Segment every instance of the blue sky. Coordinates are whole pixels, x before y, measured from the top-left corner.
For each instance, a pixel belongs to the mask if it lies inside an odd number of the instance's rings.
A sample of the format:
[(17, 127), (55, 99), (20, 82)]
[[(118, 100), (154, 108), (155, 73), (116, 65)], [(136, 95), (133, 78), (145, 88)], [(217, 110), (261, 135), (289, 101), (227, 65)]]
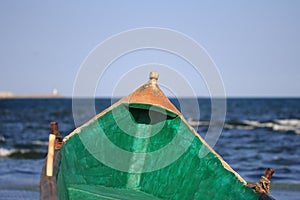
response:
[[(93, 49), (100, 43), (111, 36), (127, 30), (146, 27), (158, 27), (171, 29), (182, 33), (192, 38), (203, 46), (218, 68), (223, 81), (227, 96), (242, 97), (246, 96), (257, 97), (300, 97), (300, 89), (299, 79), (300, 71), (299, 49), (300, 43), (300, 1), (269, 1), (265, 0), (245, 1), (87, 1), (17, 1), (1, 0), (0, 5), (0, 91), (9, 91), (17, 94), (40, 93), (49, 93), (56, 87), (65, 96), (72, 96), (74, 82), (81, 65)], [(209, 95), (204, 81), (205, 77), (196, 76), (190, 66), (175, 56), (159, 51), (141, 51), (124, 56), (112, 65), (108, 72), (99, 83), (96, 95), (101, 97), (112, 94), (111, 90), (115, 88), (114, 95), (125, 95), (140, 85), (143, 80), (147, 80), (147, 75), (141, 70), (136, 70), (136, 79), (123, 77), (123, 83), (119, 84), (122, 75), (117, 72), (125, 69), (129, 71), (146, 63), (159, 63), (167, 65), (185, 77), (197, 95), (202, 96)], [(190, 95), (184, 90), (179, 88), (175, 95)], [(168, 74), (167, 69), (162, 69), (161, 79), (168, 79), (163, 75)], [(179, 81), (173, 80), (180, 86)], [(154, 69), (160, 71), (159, 66)]]

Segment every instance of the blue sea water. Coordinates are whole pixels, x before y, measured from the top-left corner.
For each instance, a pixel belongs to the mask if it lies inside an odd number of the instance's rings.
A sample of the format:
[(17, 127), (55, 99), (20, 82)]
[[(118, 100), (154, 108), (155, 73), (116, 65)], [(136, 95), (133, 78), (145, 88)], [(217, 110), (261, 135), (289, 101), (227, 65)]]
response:
[[(277, 199), (300, 199), (300, 99), (294, 98), (267, 98), (263, 99), (245, 98), (229, 98), (227, 104), (226, 119), (222, 133), (213, 147), (235, 171), (239, 173), (246, 181), (254, 183), (258, 181), (266, 168), (270, 167), (276, 169), (272, 179), (271, 195)], [(72, 111), (72, 99), (65, 98), (61, 99), (0, 99), (0, 199), (39, 199), (39, 178), (41, 170), (47, 151), (47, 142), (51, 121), (58, 121), (60, 133), (64, 136), (71, 132), (75, 128)], [(190, 104), (191, 99), (172, 99), (173, 103), (180, 109), (183, 104), (188, 109), (182, 109), (183, 114), (193, 127), (205, 138), (211, 116), (211, 99), (198, 98), (200, 109), (200, 116)], [(106, 99), (95, 99), (97, 114), (110, 105), (116, 100)], [(80, 109), (81, 118), (88, 120), (92, 117), (90, 113), (84, 113), (90, 101), (83, 99)]]

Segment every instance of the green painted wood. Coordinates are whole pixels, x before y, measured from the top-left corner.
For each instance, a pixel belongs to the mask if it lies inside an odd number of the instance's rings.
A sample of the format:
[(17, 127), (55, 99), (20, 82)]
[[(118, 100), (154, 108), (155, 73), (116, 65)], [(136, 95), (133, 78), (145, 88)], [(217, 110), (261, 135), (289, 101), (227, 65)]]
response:
[[(61, 155), (60, 169), (57, 177), (60, 199), (95, 199), (107, 195), (107, 190), (111, 197), (109, 198), (128, 199), (126, 195), (145, 194), (160, 199), (259, 199), (259, 195), (239, 181), (233, 173), (224, 168), (220, 160), (214, 153), (210, 152), (203, 158), (199, 158), (199, 149), (207, 148), (183, 121), (180, 117), (173, 113), (169, 115), (169, 111), (165, 111), (161, 108), (150, 105), (136, 105), (121, 104), (100, 117), (96, 118), (88, 124), (82, 127), (78, 133), (69, 138), (60, 151)], [(117, 151), (110, 151), (107, 147), (107, 140), (100, 135), (103, 135), (113, 144), (123, 151), (129, 153), (130, 157), (121, 157)], [(146, 170), (159, 166), (163, 163), (167, 163), (173, 155), (182, 152), (184, 153), (168, 166), (155, 170)], [(110, 164), (115, 163), (124, 168), (118, 170)], [(136, 169), (142, 170), (142, 173), (134, 173)], [(151, 156), (156, 152), (163, 152), (156, 156)], [(139, 156), (134, 153), (139, 153), (146, 156)], [(176, 137), (179, 142), (174, 142), (174, 138)], [(142, 198), (136, 196), (137, 200)], [(164, 150), (168, 146), (167, 152)], [(149, 109), (152, 110), (149, 115)]]
[(141, 191), (125, 189), (111, 188), (102, 186), (88, 185), (71, 185), (68, 190), (69, 195), (71, 200), (72, 199), (81, 199), (90, 200), (97, 200), (102, 199), (117, 200), (121, 199), (128, 200), (158, 200), (160, 199), (156, 197)]

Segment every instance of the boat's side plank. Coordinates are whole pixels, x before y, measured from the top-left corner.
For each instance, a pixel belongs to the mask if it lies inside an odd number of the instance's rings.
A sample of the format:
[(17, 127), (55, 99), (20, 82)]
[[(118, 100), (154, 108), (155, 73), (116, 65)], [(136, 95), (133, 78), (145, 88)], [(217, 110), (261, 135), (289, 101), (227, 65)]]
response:
[(60, 159), (60, 155), (59, 151), (55, 151), (54, 155), (53, 166), (53, 175), (51, 176), (47, 176), (46, 173), (47, 170), (46, 169), (47, 157), (41, 173), (40, 184), (40, 199), (43, 200), (59, 200), (58, 195), (56, 175), (57, 175), (59, 168)]

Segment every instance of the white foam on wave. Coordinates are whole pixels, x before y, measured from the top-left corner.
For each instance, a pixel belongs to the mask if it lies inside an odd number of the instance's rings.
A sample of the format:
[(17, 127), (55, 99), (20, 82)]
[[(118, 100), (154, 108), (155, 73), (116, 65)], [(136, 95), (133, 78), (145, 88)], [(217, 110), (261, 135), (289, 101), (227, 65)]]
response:
[(204, 121), (200, 121), (192, 119), (193, 118), (188, 118), (187, 121), (190, 125), (194, 127), (203, 126), (208, 126), (209, 124), (209, 122)]
[(0, 148), (0, 157), (7, 157), (18, 151), (17, 149), (10, 149)]
[(48, 141), (34, 140), (36, 141), (32, 141), (32, 144), (42, 146), (48, 146)]
[(9, 157), (14, 155), (15, 154), (20, 154), (35, 153), (40, 153), (39, 151), (27, 149), (12, 149), (0, 148), (0, 157)]
[[(245, 129), (249, 130), (259, 128), (268, 128), (278, 132), (286, 132), (290, 131), (296, 133), (296, 134), (300, 134), (300, 119), (279, 119), (272, 121), (262, 122), (254, 120), (246, 120), (239, 123), (226, 123), (224, 124), (224, 128), (231, 129)], [(188, 119), (188, 123), (192, 126), (194, 127), (201, 126), (208, 126), (210, 123), (206, 121), (199, 121), (191, 119)]]
[(274, 120), (278, 123), (284, 125), (288, 125), (298, 127), (300, 127), (300, 119), (283, 119), (279, 120)]
[(0, 136), (0, 142), (5, 142), (6, 141), (4, 136)]
[(281, 120), (275, 120), (276, 124), (277, 123), (273, 128), (274, 130), (283, 131), (293, 131), (297, 134), (300, 134), (300, 120), (298, 119), (285, 119)]
[(252, 126), (255, 128), (269, 128), (273, 130), (273, 131), (286, 132), (291, 131), (297, 133), (295, 134), (300, 134), (300, 120), (298, 119), (280, 119), (268, 122), (249, 121), (245, 121), (244, 123)]
[(254, 121), (246, 120), (242, 122), (245, 123), (245, 124), (254, 128), (271, 128), (275, 125), (274, 124), (273, 122), (264, 122)]

